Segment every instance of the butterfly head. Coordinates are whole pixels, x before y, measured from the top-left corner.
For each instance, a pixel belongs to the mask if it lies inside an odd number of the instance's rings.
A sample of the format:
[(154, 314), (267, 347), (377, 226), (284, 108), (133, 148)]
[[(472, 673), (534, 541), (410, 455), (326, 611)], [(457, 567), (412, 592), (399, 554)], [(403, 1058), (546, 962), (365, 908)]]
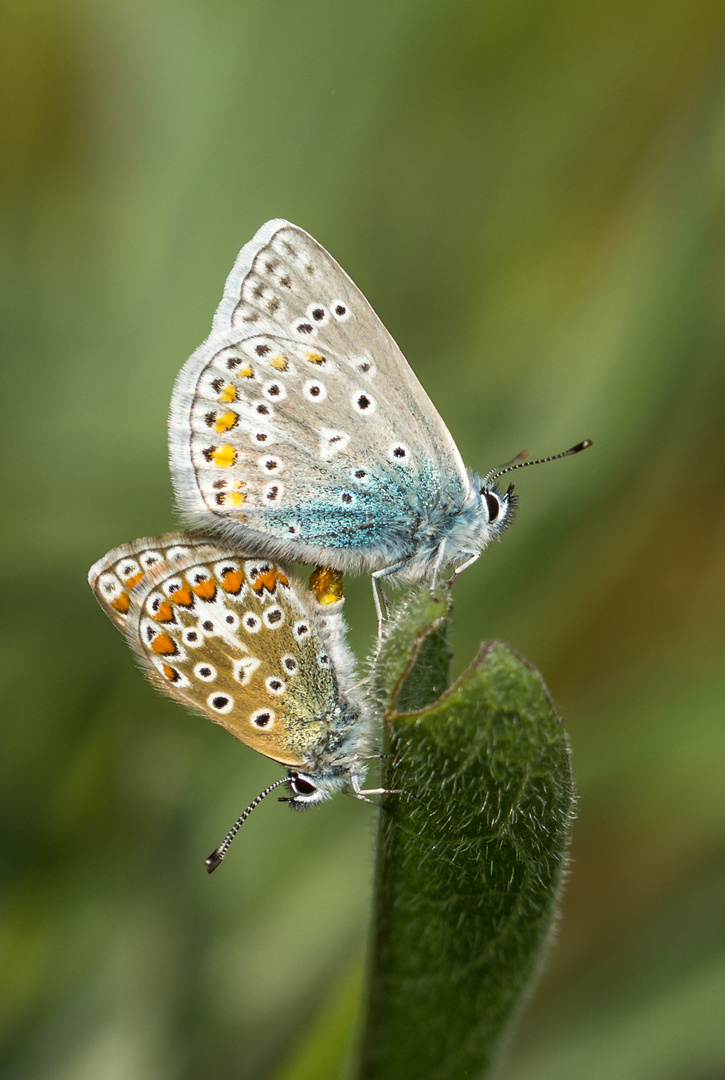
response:
[(359, 788), (366, 772), (363, 748), (364, 723), (359, 709), (351, 703), (345, 702), (332, 714), (332, 726), (329, 745), (318, 748), (306, 771), (288, 768), (287, 779), (290, 795), (279, 800), (288, 802), (292, 809), (305, 809), (327, 800), (340, 791)]
[(528, 451), (523, 451), (503, 466), (489, 473), (483, 478), (475, 477), (474, 481), (480, 497), (480, 508), (483, 515), (484, 523), (481, 529), (482, 547), (489, 539), (498, 537), (511, 521), (517, 502), (512, 482), (503, 494), (494, 482), (507, 473), (522, 468), (541, 464), (574, 455), (591, 446), (591, 440), (585, 440), (575, 446), (563, 452), (533, 461), (528, 460)]
[(328, 799), (345, 784), (345, 778), (341, 776), (339, 782), (337, 776), (313, 775), (297, 771), (290, 771), (287, 776), (291, 793), (290, 797), (280, 800), (289, 802), (290, 806), (295, 809), (302, 809), (313, 806)]

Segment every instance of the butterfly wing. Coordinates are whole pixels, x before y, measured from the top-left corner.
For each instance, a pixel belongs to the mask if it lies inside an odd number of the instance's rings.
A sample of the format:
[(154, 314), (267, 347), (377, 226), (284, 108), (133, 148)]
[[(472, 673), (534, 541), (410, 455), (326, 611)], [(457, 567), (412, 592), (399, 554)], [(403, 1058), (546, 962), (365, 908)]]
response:
[(280, 568), (265, 560), (246, 559), (218, 545), (182, 532), (139, 540), (113, 550), (91, 568), (88, 580), (102, 608), (123, 633), (155, 685), (176, 700), (218, 724), (265, 756), (288, 766), (303, 767), (328, 730), (328, 719), (339, 698), (335, 672), (315, 625), (300, 596)]
[(413, 555), (415, 530), (444, 506), (454, 513), (470, 498), (471, 485), (460, 455), (446, 427), (394, 341), (359, 290), (327, 252), (307, 233), (286, 221), (269, 221), (241, 252), (228, 279), (211, 334), (183, 367), (171, 397), (170, 452), (172, 475), (180, 507), (188, 518), (283, 557), (321, 560), (344, 569), (351, 561), (374, 568)]

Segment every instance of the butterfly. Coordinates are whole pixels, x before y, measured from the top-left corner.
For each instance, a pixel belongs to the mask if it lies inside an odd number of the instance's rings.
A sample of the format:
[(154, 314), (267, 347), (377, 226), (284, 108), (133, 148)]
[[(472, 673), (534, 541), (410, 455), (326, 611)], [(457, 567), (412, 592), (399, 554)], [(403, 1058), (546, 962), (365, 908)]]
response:
[[(216, 532), (251, 550), (279, 558), (319, 564), (342, 571), (366, 569), (371, 572), (379, 626), (383, 615), (374, 582), (390, 575), (410, 581), (428, 577), (433, 583), (443, 565), (453, 564), (457, 573), (476, 560), (490, 541), (500, 536), (511, 520), (515, 503), (512, 484), (503, 492), (495, 483), (504, 473), (531, 463), (523, 455), (482, 477), (467, 470), (450, 433), (390, 334), (359, 290), (326, 250), (302, 229), (284, 220), (271, 220), (243, 247), (227, 280), (209, 337), (190, 357), (177, 378), (171, 399), (169, 433), (171, 474), (180, 512), (191, 525)], [(588, 440), (558, 456), (575, 453), (589, 445)]]
[(89, 583), (101, 607), (125, 637), (152, 682), (166, 694), (226, 729), (236, 738), (288, 769), (285, 777), (271, 785), (249, 805), (228, 836), (207, 861), (209, 872), (216, 868), (243, 821), (264, 796), (282, 784), (289, 784), (291, 807), (312, 806), (348, 786), (361, 799), (371, 793), (362, 790), (369, 737), (367, 712), (359, 701), (340, 687), (354, 682), (352, 657), (346, 646), (338, 575), (326, 573), (317, 576), (315, 593), (307, 592), (270, 559), (246, 557), (227, 543), (180, 531), (160, 536), (140, 539), (113, 549), (89, 569)]

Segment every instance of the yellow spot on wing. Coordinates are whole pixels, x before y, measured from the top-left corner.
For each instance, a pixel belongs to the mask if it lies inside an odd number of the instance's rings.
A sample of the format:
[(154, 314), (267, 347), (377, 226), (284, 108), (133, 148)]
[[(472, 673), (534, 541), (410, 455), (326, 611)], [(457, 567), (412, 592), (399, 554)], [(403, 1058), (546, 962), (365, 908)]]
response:
[(238, 414), (231, 410), (218, 417), (214, 425), (216, 431), (221, 433), (230, 429), (235, 425), (238, 420)]
[(237, 377), (242, 378), (249, 378), (253, 377), (253, 370), (251, 365), (248, 364), (238, 370)]
[(233, 465), (236, 460), (237, 454), (233, 447), (229, 445), (223, 445), (213, 450), (210, 456), (216, 466), (225, 468)]
[(233, 385), (229, 384), (222, 391), (218, 399), (220, 403), (233, 403), (237, 398), (237, 393), (236, 389)]
[(319, 365), (325, 363), (325, 357), (318, 353), (314, 352), (307, 353), (307, 358), (312, 364)]
[(289, 364), (287, 358), (281, 354), (277, 354), (269, 360), (270, 366), (281, 372), (287, 371)]
[(224, 505), (234, 506), (238, 506), (244, 503), (245, 499), (245, 495), (239, 491), (231, 491), (226, 494), (224, 501)]

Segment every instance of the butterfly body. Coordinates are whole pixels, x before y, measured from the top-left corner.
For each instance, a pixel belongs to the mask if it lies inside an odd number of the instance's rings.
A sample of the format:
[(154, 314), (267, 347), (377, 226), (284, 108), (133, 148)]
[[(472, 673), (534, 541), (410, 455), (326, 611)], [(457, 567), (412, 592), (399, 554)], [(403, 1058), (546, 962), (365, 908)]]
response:
[(365, 771), (363, 757), (368, 741), (367, 721), (361, 703), (341, 692), (339, 679), (352, 680), (352, 660), (345, 646), (341, 600), (324, 610), (269, 559), (249, 559), (223, 543), (180, 532), (141, 540), (116, 548), (92, 567), (88, 579), (100, 604), (127, 640), (154, 684), (167, 694), (221, 726), (238, 739), (289, 769), (293, 806), (310, 805), (349, 785), (358, 793)]
[(432, 576), (441, 563), (461, 563), (478, 554), (508, 523), (513, 500), (467, 471), (451, 435), (395, 343), (362, 294), (329, 254), (309, 235), (287, 221), (269, 221), (241, 251), (226, 284), (208, 339), (194, 352), (180, 373), (172, 397), (169, 432), (171, 472), (180, 509), (189, 523), (224, 535), (249, 551), (346, 570), (365, 569), (376, 574), (392, 570), (409, 580)]

